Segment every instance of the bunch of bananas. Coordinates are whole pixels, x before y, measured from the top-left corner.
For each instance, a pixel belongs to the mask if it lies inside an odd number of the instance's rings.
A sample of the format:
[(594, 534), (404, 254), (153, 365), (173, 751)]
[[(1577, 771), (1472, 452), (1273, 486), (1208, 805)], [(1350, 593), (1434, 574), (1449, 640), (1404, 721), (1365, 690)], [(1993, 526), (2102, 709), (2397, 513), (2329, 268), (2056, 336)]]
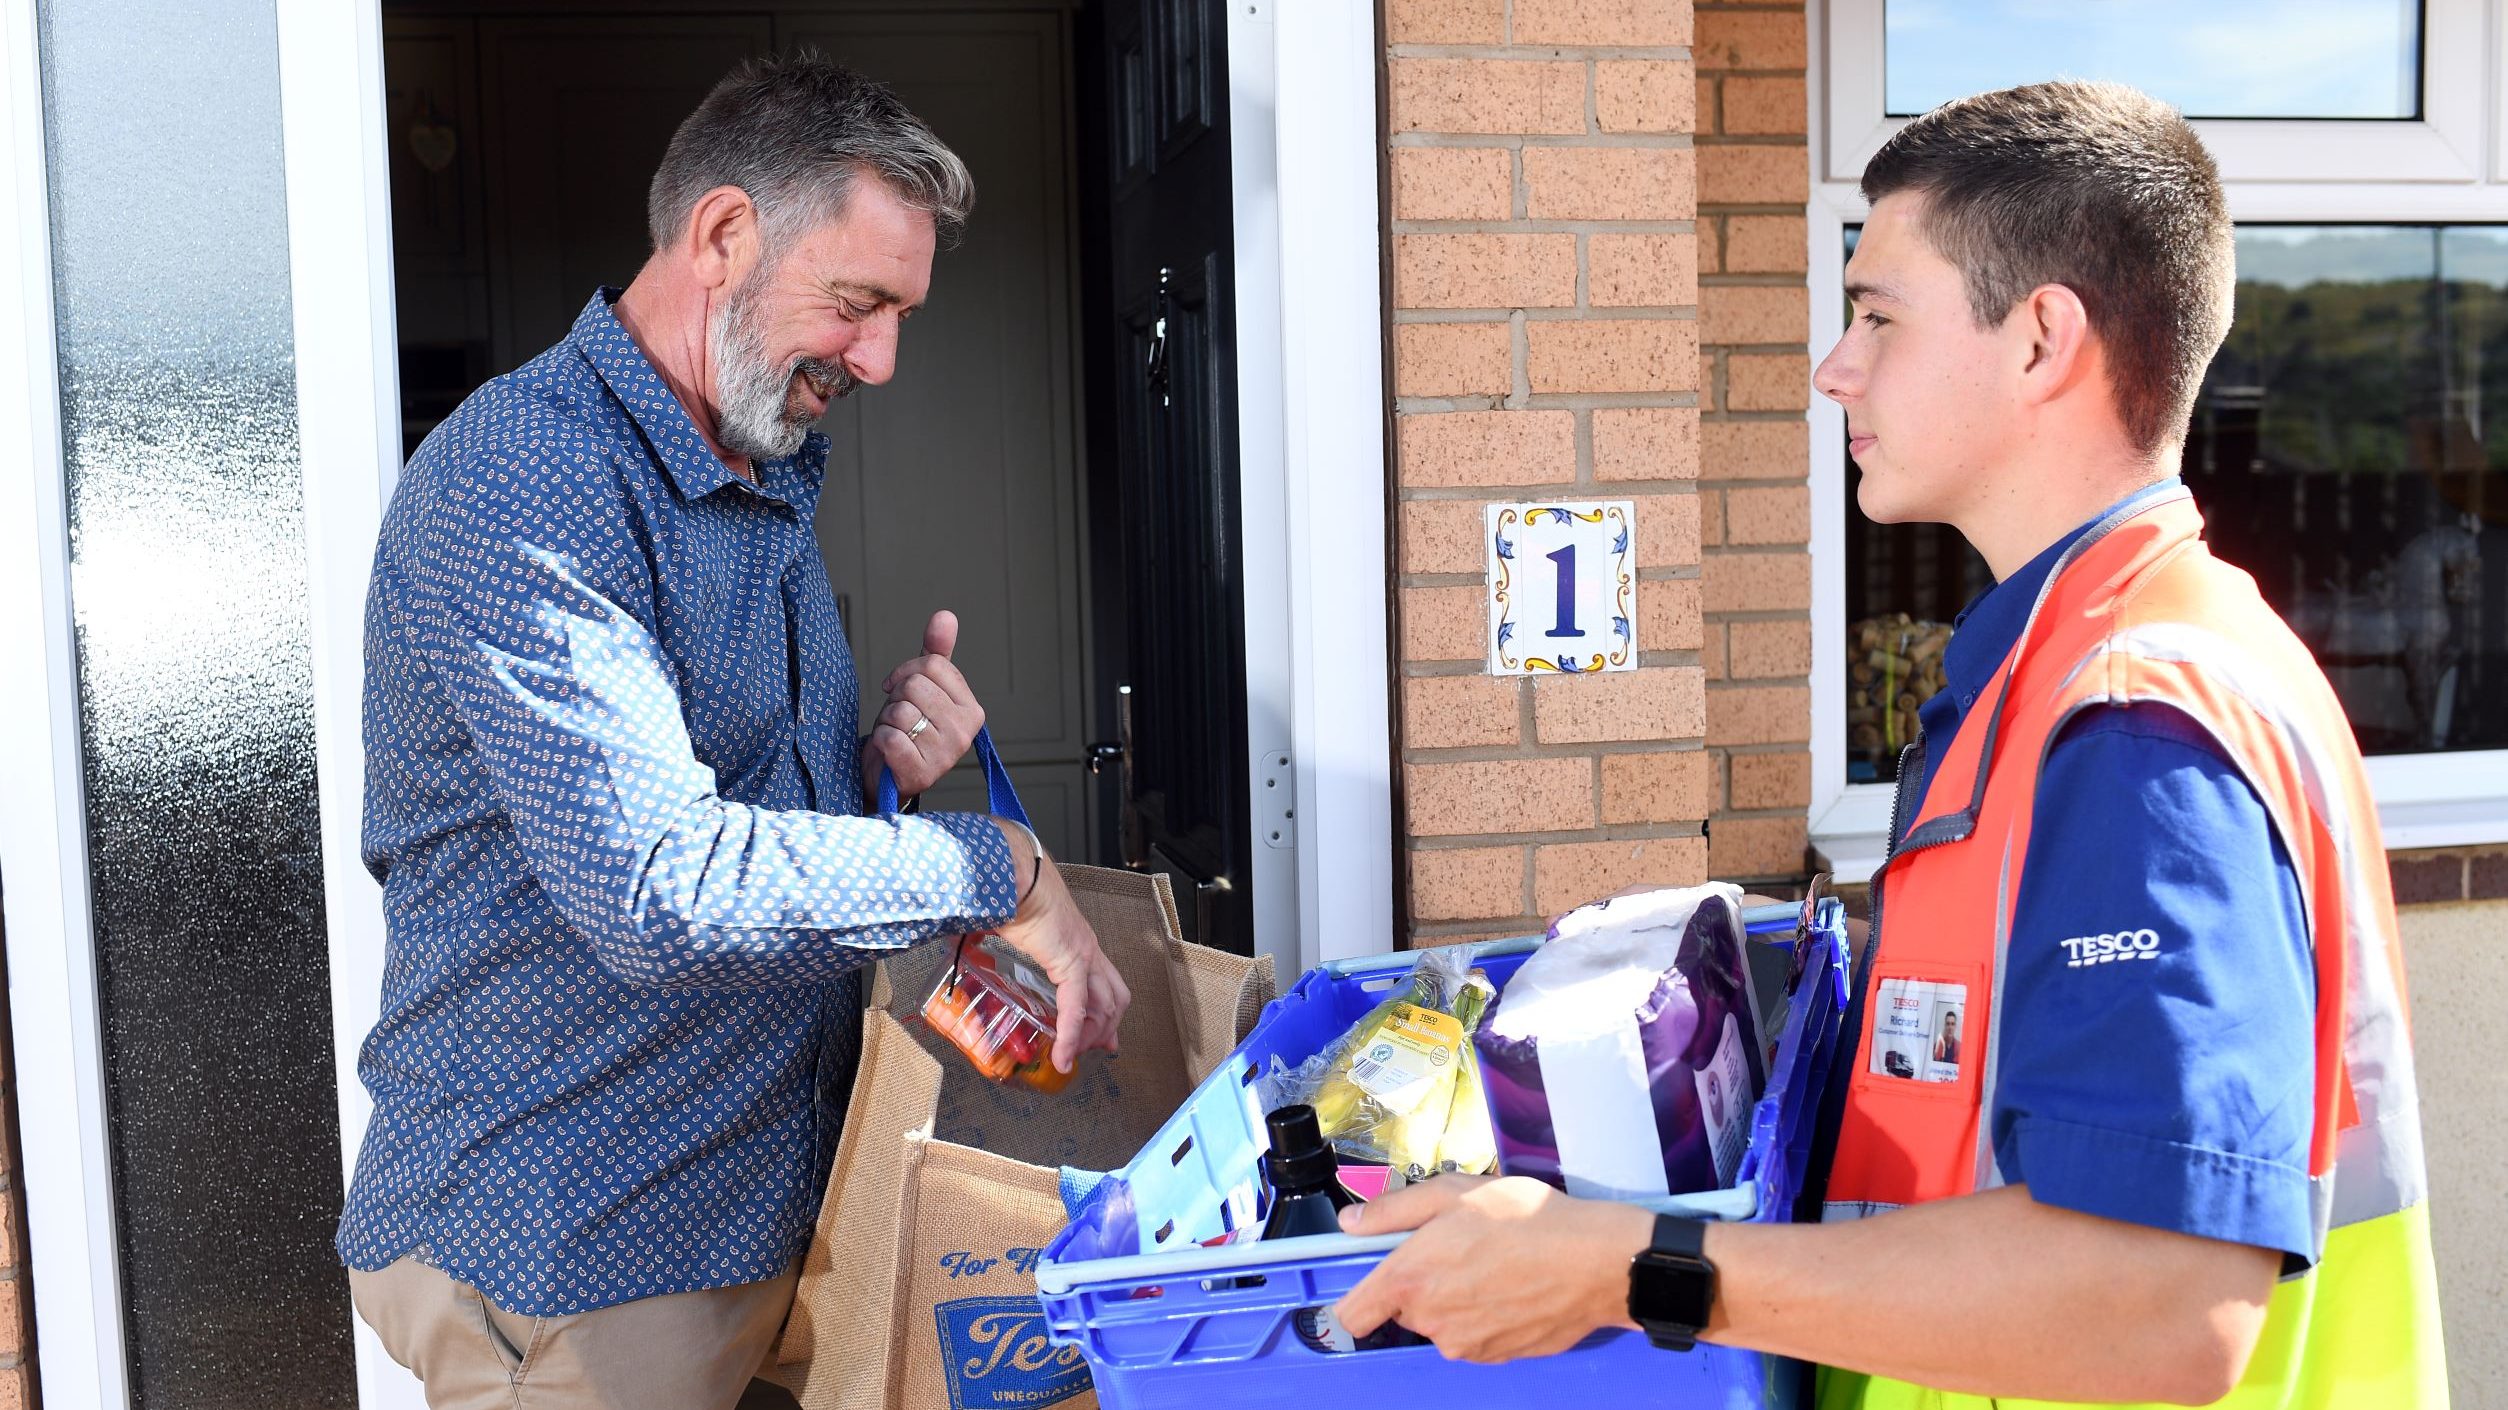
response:
[(1496, 1154), (1472, 1040), (1495, 989), (1482, 971), (1474, 970), (1459, 983), (1451, 983), (1444, 967), (1422, 961), (1407, 987), (1375, 1008), (1350, 1031), (1313, 1100), (1323, 1132), (1344, 1154), (1387, 1164), (1409, 1181), (1449, 1169), (1481, 1174), (1494, 1165)]

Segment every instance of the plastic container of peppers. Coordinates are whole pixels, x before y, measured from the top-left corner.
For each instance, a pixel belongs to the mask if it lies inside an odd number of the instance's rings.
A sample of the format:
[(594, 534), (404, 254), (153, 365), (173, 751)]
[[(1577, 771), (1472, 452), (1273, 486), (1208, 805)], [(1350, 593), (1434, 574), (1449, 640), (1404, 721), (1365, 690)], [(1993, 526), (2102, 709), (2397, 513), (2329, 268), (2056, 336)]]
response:
[(963, 935), (956, 943), (953, 958), (922, 1005), (921, 1016), (932, 1029), (958, 1048), (983, 1075), (996, 1081), (1022, 1084), (1044, 1093), (1060, 1092), (1073, 1075), (1055, 1068), (1051, 1059), (1058, 1013), (1051, 984), (1033, 964), (994, 934)]

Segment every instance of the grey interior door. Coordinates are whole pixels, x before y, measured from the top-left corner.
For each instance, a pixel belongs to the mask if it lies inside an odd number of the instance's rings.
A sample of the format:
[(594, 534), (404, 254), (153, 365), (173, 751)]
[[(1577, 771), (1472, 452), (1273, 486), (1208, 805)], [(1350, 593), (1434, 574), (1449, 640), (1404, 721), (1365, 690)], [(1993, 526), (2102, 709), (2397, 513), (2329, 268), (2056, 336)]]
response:
[[(1062, 20), (1049, 14), (887, 14), (787, 17), (779, 22), (779, 43), (809, 45), (888, 84), (968, 163), (978, 194), (964, 243), (937, 256), (930, 300), (906, 328), (894, 381), (838, 401), (821, 424), (834, 442), (817, 531), (864, 679), (863, 728), (884, 703), (876, 684), (890, 668), (920, 652), (924, 623), (943, 607), (962, 620), (957, 660), (977, 693), (1043, 841), (1059, 856), (1087, 856), (1082, 569), (1084, 553), (1077, 499), (1068, 58)], [(932, 791), (933, 806), (981, 809), (982, 783), (970, 764)]]
[(564, 336), (596, 286), (629, 283), (651, 250), (645, 211), (648, 186), (673, 130), (734, 63), (772, 47), (772, 25), (764, 15), (594, 16), (479, 20), (488, 260), (487, 285), (495, 367), (501, 371), (521, 364)]
[[(481, 379), (516, 366), (563, 336), (596, 285), (628, 283), (648, 257), (645, 190), (672, 131), (727, 69), (748, 55), (808, 45), (893, 86), (970, 164), (979, 199), (965, 244), (938, 257), (932, 298), (906, 331), (896, 379), (839, 402), (822, 424), (834, 443), (817, 531), (866, 687), (864, 724), (882, 703), (877, 681), (920, 649), (923, 623), (944, 606), (963, 621), (957, 660), (983, 701), (1042, 837), (1059, 855), (1087, 857), (1085, 547), (1079, 507), (1068, 21), (1059, 13), (940, 11), (903, 0), (885, 8), (549, 14), (509, 18), (487, 7), (396, 7), (386, 33), (395, 151), (395, 232), (405, 247), (400, 309), (411, 441)], [(970, 769), (934, 789), (935, 806), (980, 807), (981, 791)]]
[(1123, 759), (1121, 849), (1128, 863), (1174, 874), (1190, 927), (1200, 942), (1251, 953), (1250, 862), (1233, 279), (1233, 213), (1226, 97), (1225, 14), (1220, 0), (1114, 0), (1096, 15), (1091, 79), (1102, 88), (1107, 119), (1094, 147), (1105, 239), (1091, 371), (1109, 380), (1112, 395), (1099, 404), (1114, 463), (1109, 506), (1092, 514), (1119, 527), (1122, 645), (1116, 709)]

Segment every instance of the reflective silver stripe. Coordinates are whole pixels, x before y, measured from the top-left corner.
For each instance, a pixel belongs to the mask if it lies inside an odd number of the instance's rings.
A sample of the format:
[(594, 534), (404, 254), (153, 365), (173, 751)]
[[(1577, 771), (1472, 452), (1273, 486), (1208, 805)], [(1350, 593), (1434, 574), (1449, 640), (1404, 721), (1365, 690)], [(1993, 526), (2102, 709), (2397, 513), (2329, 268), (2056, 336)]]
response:
[(2382, 1217), (2421, 1203), (2427, 1194), (2422, 1126), (2417, 1101), (2397, 1104), (2373, 1123), (2365, 1117), (2360, 1125), (2338, 1133), (2334, 1181), (2327, 1218), (2330, 1228), (2340, 1228)]
[(1822, 1206), (1822, 1222), (1827, 1223), (1848, 1222), (1894, 1211), (1903, 1206), (1895, 1203), (1875, 1201), (1829, 1201)]
[[(2197, 667), (2280, 733), (2298, 762), (2307, 804), (2332, 839), (2349, 904), (2345, 914), (2346, 1027), (2343, 1052), (2361, 1124), (2338, 1134), (2332, 1195), (2324, 1201), (2326, 1222), (2335, 1228), (2389, 1214), (2422, 1202), (2427, 1192), (2415, 1069), (2388, 953), (2400, 940), (2381, 932), (2369, 906), (2364, 845), (2341, 798), (2338, 767), (2280, 697), (2278, 677), (2256, 664), (2251, 654), (2218, 633), (2183, 623), (2152, 623), (2135, 627), (2099, 643), (2068, 674), (2066, 686), (2094, 665), (2118, 655)], [(2252, 775), (2252, 762), (2216, 732), (2214, 738)], [(2287, 845), (2297, 837), (2292, 820), (2272, 811)], [(2131, 702), (2130, 690), (2103, 693), (2098, 700)], [(2302, 888), (2302, 900), (2315, 933), (2314, 899)]]
[(2005, 1185), (1995, 1157), (1992, 1130), (1995, 1097), (1999, 1075), (1999, 1035), (2003, 1021), (2004, 982), (2010, 945), (2009, 881), (2012, 863), (2010, 834), (2006, 833), (1998, 880), (1994, 925), (1995, 945), (1989, 984), (1990, 995), (1986, 1031), (1983, 1035), (1983, 1071), (1976, 1114), (1977, 1127), (1976, 1160), (1973, 1190), (1983, 1191)]

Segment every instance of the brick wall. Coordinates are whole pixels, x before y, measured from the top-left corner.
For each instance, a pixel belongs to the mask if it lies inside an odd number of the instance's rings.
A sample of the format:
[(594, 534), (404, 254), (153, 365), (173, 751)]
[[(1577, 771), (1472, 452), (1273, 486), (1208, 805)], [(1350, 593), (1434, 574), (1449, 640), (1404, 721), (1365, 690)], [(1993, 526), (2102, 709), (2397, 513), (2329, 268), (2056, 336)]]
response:
[[(14, 1049), (6, 1003), (0, 999), (0, 1410), (23, 1410), (38, 1403), (34, 1367), (35, 1352), (32, 1299), (26, 1259), (26, 1210), (18, 1173), (22, 1169), (15, 1098), (16, 1087), (12, 1056)], [(5, 934), (0, 934), (0, 995), (6, 995)]]
[[(1704, 745), (1709, 713), (1701, 659), (1699, 250), (1691, 9), (1686, 0), (1386, 0), (1392, 334), (1396, 417), (1399, 697), (1408, 912), (1417, 942), (1522, 932), (1545, 914), (1634, 882), (1694, 883), (1707, 873), (1709, 845), (1700, 829), (1719, 788)], [(1633, 499), (1637, 503), (1639, 670), (1605, 675), (1519, 679), (1486, 673), (1483, 505), (1553, 497)]]
[(2495, 846), (2393, 852), (2388, 859), (2394, 897), (2399, 905), (2443, 904), (2467, 901), (2508, 899), (2508, 847)]
[(1780, 879), (1801, 875), (1811, 786), (1809, 673), (1811, 664), (1808, 450), (1809, 367), (1804, 208), (1808, 193), (1805, 13), (1801, 6), (1701, 4), (1696, 9), (1698, 212), (1702, 446), (1699, 487), (1704, 594), (1701, 660), (1707, 684), (1707, 743), (1717, 805), (1709, 829), (1709, 871), (1724, 879)]

